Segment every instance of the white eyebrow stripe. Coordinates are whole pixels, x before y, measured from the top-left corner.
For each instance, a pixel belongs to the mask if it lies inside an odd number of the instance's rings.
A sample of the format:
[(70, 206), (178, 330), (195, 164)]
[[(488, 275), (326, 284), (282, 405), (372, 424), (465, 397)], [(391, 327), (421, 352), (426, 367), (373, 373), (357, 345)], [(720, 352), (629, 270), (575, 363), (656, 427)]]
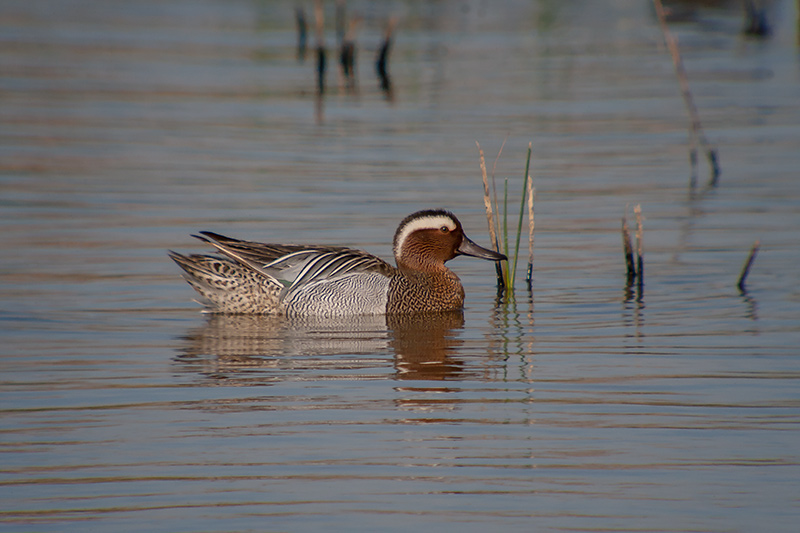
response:
[(419, 230), (432, 229), (438, 229), (444, 226), (448, 227), (450, 231), (454, 231), (457, 227), (455, 222), (451, 217), (444, 215), (434, 215), (420, 218), (411, 221), (403, 227), (396, 240), (395, 249), (393, 250), (396, 257), (399, 255), (399, 251), (403, 249), (404, 242), (412, 233)]

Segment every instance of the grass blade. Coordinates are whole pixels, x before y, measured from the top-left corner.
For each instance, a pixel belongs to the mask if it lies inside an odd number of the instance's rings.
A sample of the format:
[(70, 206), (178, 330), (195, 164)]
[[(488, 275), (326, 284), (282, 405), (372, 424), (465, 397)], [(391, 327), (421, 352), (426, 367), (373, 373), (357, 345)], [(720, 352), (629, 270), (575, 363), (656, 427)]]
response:
[(525, 204), (531, 157), (532, 147), (532, 143), (529, 143), (526, 162), (521, 199), (517, 228), (515, 248), (513, 260), (513, 266), (510, 273), (509, 282), (509, 286), (513, 289), (514, 283), (520, 244), (522, 223), (525, 210)]

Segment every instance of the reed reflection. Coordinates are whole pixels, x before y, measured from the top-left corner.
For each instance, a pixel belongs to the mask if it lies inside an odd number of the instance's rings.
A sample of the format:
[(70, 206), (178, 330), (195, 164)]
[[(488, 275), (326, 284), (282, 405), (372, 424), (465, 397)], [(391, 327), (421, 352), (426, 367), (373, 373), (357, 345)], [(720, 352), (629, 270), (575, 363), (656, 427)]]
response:
[(489, 320), (489, 327), (497, 333), (491, 336), (488, 348), (487, 361), (492, 361), (491, 371), (501, 373), (492, 375), (491, 379), (512, 380), (518, 379), (531, 384), (535, 379), (534, 363), (536, 354), (535, 317), (534, 294), (533, 290), (508, 294), (499, 292), (496, 298), (494, 311)]
[(744, 317), (755, 322), (758, 321), (758, 304), (755, 298), (747, 291), (746, 287), (742, 287), (739, 291), (739, 295), (745, 307)]

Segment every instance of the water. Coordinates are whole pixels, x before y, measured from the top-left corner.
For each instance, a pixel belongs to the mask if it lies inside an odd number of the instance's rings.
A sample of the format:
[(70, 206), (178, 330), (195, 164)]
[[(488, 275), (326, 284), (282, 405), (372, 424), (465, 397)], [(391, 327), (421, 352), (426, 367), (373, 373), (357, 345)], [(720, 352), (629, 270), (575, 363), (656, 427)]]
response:
[[(739, 2), (691, 11), (671, 28), (680, 41), (691, 85), (708, 137), (719, 149), (723, 175), (714, 189), (702, 158), (692, 190), (687, 155), (687, 120), (669, 56), (648, 2), (532, 2), (348, 3), (348, 14), (360, 13), (357, 94), (346, 94), (331, 66), (326, 97), (316, 102), (313, 62), (297, 63), (292, 2), (4, 2), (0, 10), (0, 191), (3, 255), (0, 264), (0, 319), (2, 335), (2, 529), (12, 531), (215, 531), (414, 530), (794, 531), (800, 515), (800, 387), (800, 179), (800, 92), (796, 4), (786, 0), (772, 4), (773, 35), (764, 41), (742, 37)], [(491, 264), (469, 258), (452, 261), (468, 292), (465, 312), (429, 320), (284, 320), (202, 315), (164, 250), (202, 250), (189, 235), (203, 229), (264, 241), (348, 244), (390, 258), (390, 238), (400, 218), (419, 208), (443, 206), (456, 211), (473, 240), (486, 244), (476, 139), (486, 151), (489, 167), (507, 137), (495, 174), (509, 180), (515, 206), (528, 142), (534, 145), (533, 173), (537, 191), (534, 291), (518, 288), (515, 303), (496, 305)], [(646, 283), (641, 299), (626, 291), (618, 225), (627, 204), (644, 208)], [(380, 90), (371, 65), (387, 19), (395, 14), (399, 21), (389, 66), (392, 94)], [(738, 272), (756, 238), (762, 242), (744, 294), (735, 289)]]

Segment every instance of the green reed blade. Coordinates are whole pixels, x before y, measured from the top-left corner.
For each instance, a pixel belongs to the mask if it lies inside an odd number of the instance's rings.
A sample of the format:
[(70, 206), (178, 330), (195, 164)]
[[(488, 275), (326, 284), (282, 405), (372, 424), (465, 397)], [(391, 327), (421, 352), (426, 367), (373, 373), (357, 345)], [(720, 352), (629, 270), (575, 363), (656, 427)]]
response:
[[(503, 252), (507, 258), (509, 253), (508, 238), (507, 210), (508, 206), (508, 181), (507, 177), (504, 181), (504, 198), (503, 221), (504, 248)], [(509, 261), (506, 261), (506, 282), (507, 290), (513, 291), (513, 283), (508, 283), (511, 279), (509, 277), (510, 273), (509, 266), (510, 268)]]
[(514, 255), (513, 260), (513, 267), (511, 271), (509, 285), (513, 287), (517, 265), (519, 250), (523, 217), (525, 209), (525, 203), (527, 188), (527, 184), (529, 177), (530, 162), (532, 150), (532, 143), (529, 143), (522, 189), (521, 200), (518, 222)]

